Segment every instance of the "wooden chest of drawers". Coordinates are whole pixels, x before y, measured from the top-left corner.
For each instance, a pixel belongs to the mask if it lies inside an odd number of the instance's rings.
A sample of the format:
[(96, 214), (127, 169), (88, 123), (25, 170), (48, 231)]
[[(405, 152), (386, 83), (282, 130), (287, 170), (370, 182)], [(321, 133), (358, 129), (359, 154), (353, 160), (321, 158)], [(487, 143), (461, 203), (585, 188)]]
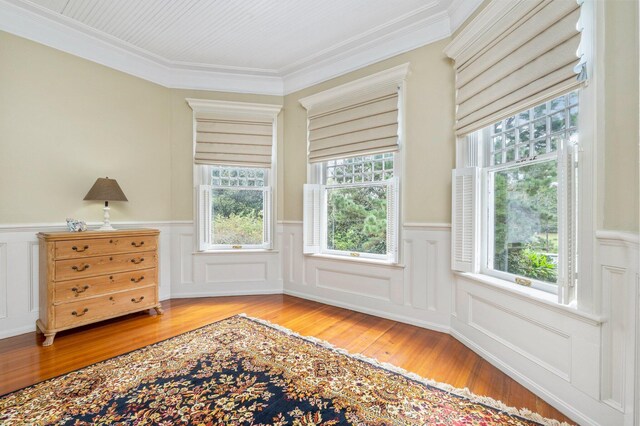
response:
[(52, 345), (56, 332), (142, 310), (154, 308), (158, 314), (162, 313), (158, 297), (158, 239), (159, 231), (151, 229), (136, 230), (43, 233), (38, 233), (40, 264), (39, 289), (39, 302), (40, 314), (36, 326), (46, 337), (43, 346)]

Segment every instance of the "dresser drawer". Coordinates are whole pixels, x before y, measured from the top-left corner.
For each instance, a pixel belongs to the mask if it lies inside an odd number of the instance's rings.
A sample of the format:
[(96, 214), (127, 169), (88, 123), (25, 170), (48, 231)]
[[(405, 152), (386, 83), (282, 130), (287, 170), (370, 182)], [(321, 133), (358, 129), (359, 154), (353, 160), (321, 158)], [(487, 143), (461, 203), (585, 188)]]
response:
[(127, 236), (129, 237), (105, 238), (98, 238), (67, 241), (59, 241), (55, 243), (55, 258), (60, 259), (75, 258), (116, 253), (151, 251), (156, 249), (156, 236)]
[(149, 269), (86, 278), (80, 279), (56, 282), (54, 288), (54, 303), (69, 301), (80, 300), (85, 298), (112, 292), (138, 288), (157, 284), (157, 268)]
[(135, 253), (119, 254), (73, 259), (55, 261), (55, 273), (56, 281), (75, 279), (106, 274), (136, 270), (151, 268), (157, 266), (157, 256), (156, 252), (141, 252)]
[(55, 328), (61, 328), (72, 327), (127, 313), (155, 306), (157, 304), (156, 295), (156, 288), (153, 286), (133, 290), (106, 295), (88, 299), (75, 301), (58, 305), (54, 307), (55, 315)]

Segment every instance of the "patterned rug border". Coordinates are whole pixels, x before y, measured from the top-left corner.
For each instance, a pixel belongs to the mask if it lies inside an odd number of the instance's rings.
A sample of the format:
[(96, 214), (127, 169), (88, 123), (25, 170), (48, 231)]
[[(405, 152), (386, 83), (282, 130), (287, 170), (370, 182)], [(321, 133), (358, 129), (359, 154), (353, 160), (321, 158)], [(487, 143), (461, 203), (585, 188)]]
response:
[(209, 323), (141, 347), (78, 368), (31, 384), (4, 394), (0, 394), (0, 399), (45, 382), (76, 372), (89, 367), (98, 365), (119, 357), (127, 355), (145, 348), (155, 346), (172, 339), (210, 326), (217, 323), (236, 317), (240, 317), (273, 329), (292, 337), (300, 339), (325, 348), (345, 356), (358, 360), (399, 375), (416, 382), (439, 389), (452, 394), (523, 419), (533, 421), (545, 426), (571, 426), (570, 424), (553, 419), (548, 418), (524, 408), (519, 409), (509, 406), (498, 400), (485, 396), (476, 395), (467, 388), (458, 388), (448, 384), (425, 378), (419, 375), (387, 362), (382, 362), (374, 358), (358, 353), (352, 353), (329, 342), (312, 336), (305, 336), (285, 327), (260, 318), (251, 317), (244, 313), (239, 313)]
[(243, 313), (236, 314), (216, 320), (193, 329), (182, 332), (170, 337), (165, 338), (141, 347), (127, 351), (117, 355), (107, 358), (103, 360), (94, 362), (86, 365), (52, 377), (41, 380), (31, 384), (6, 393), (0, 394), (0, 398), (2, 398), (40, 384), (69, 374), (74, 373), (86, 368), (98, 365), (119, 357), (124, 356), (143, 349), (147, 347), (152, 347), (177, 337), (193, 332), (223, 321), (239, 316), (259, 322), (259, 319), (250, 317)]
[(553, 419), (548, 418), (524, 408), (518, 409), (490, 397), (477, 395), (472, 392), (467, 388), (458, 388), (448, 384), (425, 378), (419, 375), (387, 362), (382, 362), (374, 358), (358, 353), (352, 353), (342, 348), (338, 347), (327, 341), (310, 336), (304, 336), (294, 331), (282, 326), (263, 319), (248, 316), (244, 312), (233, 316), (241, 317), (274, 329), (284, 333), (290, 336), (298, 338), (325, 348), (345, 356), (365, 362), (374, 366), (402, 376), (406, 378), (422, 384), (436, 388), (449, 393), (506, 413), (510, 415), (520, 417), (524, 419), (539, 423), (545, 426), (571, 426), (570, 424)]

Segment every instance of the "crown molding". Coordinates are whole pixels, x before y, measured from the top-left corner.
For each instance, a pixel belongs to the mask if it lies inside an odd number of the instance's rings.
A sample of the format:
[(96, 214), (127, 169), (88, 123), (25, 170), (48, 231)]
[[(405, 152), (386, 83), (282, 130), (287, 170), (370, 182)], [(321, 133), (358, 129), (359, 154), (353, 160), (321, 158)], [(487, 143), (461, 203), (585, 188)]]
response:
[(256, 119), (262, 118), (274, 120), (282, 109), (282, 105), (227, 101), (200, 99), (187, 98), (186, 101), (195, 113), (205, 113), (218, 115), (228, 117), (250, 117)]
[(447, 10), (449, 16), (450, 22), (451, 33), (455, 32), (469, 17), (481, 4), (484, 0), (453, 0), (451, 4)]
[(260, 94), (281, 96), (297, 91), (450, 36), (461, 20), (474, 10), (482, 0), (454, 0), (448, 10), (432, 15), (428, 11), (439, 3), (432, 1), (415, 11), (322, 51), (313, 54), (280, 70), (236, 67), (170, 61), (48, 9), (23, 0), (0, 0), (0, 30), (10, 33), (169, 88)]
[(420, 47), (447, 37), (451, 34), (448, 15), (446, 11), (433, 16), (408, 24), (392, 33), (381, 36), (354, 47), (348, 47), (328, 58), (317, 58), (317, 61), (297, 70), (291, 72), (284, 76), (284, 95), (289, 94), (345, 74), (375, 63)]
[(315, 108), (322, 107), (345, 102), (351, 99), (396, 86), (402, 83), (406, 78), (409, 72), (410, 63), (403, 64), (353, 81), (306, 97), (299, 100), (300, 104), (309, 111), (313, 111)]
[(40, 7), (15, 0), (0, 0), (0, 30), (5, 31), (88, 60), (169, 88), (175, 88), (274, 95), (282, 95), (283, 89), (282, 78), (276, 75), (265, 75), (274, 72), (265, 70), (261, 76), (257, 70), (236, 71), (232, 72), (196, 64), (187, 65), (165, 61), (158, 57), (84, 25), (73, 20)]

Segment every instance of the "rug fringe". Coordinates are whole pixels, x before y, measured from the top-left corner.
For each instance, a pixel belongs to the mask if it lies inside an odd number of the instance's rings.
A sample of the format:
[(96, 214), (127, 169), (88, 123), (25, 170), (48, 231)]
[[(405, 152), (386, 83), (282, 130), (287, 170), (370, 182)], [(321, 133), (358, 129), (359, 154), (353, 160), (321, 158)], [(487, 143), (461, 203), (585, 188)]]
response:
[(286, 334), (300, 338), (314, 344), (324, 347), (338, 353), (370, 364), (375, 366), (400, 375), (412, 380), (444, 391), (493, 408), (513, 416), (518, 416), (525, 419), (533, 421), (545, 426), (571, 426), (567, 423), (552, 419), (546, 418), (539, 414), (531, 411), (525, 408), (518, 409), (507, 405), (500, 401), (490, 397), (477, 395), (473, 393), (467, 388), (458, 388), (451, 385), (422, 377), (415, 373), (410, 372), (402, 368), (386, 362), (381, 362), (374, 358), (359, 353), (353, 354), (344, 349), (337, 347), (327, 341), (310, 336), (303, 336), (287, 328), (263, 319), (248, 316), (244, 312), (236, 315), (272, 328), (282, 332)]

